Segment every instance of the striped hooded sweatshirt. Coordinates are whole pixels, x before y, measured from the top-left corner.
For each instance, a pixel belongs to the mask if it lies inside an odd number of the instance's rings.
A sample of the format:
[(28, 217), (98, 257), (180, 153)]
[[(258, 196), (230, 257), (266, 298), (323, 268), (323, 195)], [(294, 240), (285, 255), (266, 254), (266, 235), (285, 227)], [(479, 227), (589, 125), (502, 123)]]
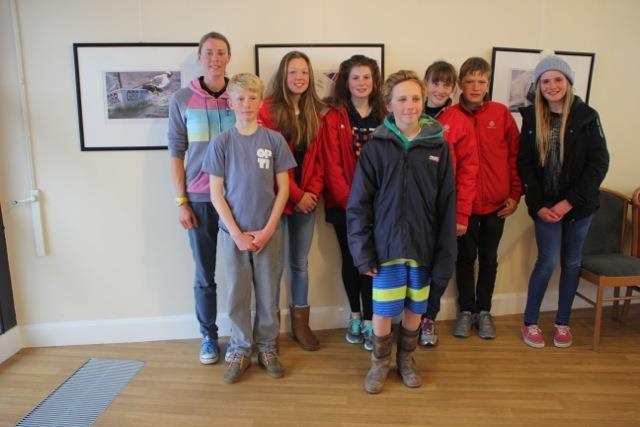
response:
[(201, 87), (199, 79), (197, 78), (190, 82), (189, 86), (179, 90), (172, 96), (169, 113), (168, 144), (170, 156), (186, 160), (185, 166), (187, 198), (192, 202), (206, 202), (210, 201), (209, 182), (209, 176), (201, 171), (202, 164), (209, 144), (219, 133), (235, 125), (235, 115), (228, 105), (229, 96), (226, 91), (217, 98), (211, 95)]

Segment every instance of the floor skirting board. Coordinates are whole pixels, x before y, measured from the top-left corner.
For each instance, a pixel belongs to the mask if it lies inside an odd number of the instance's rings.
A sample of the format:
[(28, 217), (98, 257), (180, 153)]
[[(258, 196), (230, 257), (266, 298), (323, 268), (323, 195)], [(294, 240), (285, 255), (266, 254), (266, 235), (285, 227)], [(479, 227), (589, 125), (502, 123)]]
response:
[[(39, 347), (155, 341), (198, 338), (200, 336), (197, 322), (193, 314), (139, 318), (131, 318), (43, 323), (17, 326), (0, 337), (0, 363), (10, 357), (24, 347)], [(345, 327), (350, 311), (348, 305), (342, 306), (312, 306), (310, 320), (312, 329), (321, 330)], [(526, 302), (526, 293), (498, 294), (494, 296), (492, 312), (495, 316), (522, 313)], [(457, 310), (455, 296), (448, 293), (441, 300), (441, 311), (438, 318), (444, 320), (455, 318)], [(547, 292), (540, 311), (554, 311), (557, 307), (558, 291)], [(219, 336), (229, 336), (231, 327), (227, 313), (218, 313)], [(281, 311), (281, 331), (290, 331), (289, 310), (284, 307)], [(573, 308), (589, 307), (587, 303), (576, 297)], [(595, 293), (595, 287), (589, 288), (582, 287), (583, 292)]]

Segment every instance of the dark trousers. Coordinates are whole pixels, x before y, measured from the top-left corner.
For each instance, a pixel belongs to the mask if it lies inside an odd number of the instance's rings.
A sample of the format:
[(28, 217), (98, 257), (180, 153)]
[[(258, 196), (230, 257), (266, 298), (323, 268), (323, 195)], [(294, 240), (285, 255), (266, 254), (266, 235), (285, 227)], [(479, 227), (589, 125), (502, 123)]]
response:
[(432, 320), (435, 320), (440, 310), (440, 302), (441, 298), (445, 291), (449, 283), (447, 282), (443, 284), (437, 283), (432, 280), (430, 287), (429, 299), (428, 300), (428, 305), (426, 313), (423, 317), (426, 317)]
[(349, 250), (346, 226), (334, 224), (334, 227), (342, 256), (342, 267), (341, 269), (343, 282), (352, 313), (362, 312), (363, 320), (372, 320), (372, 277), (360, 274), (354, 265), (352, 257)]
[[(460, 311), (469, 311), (473, 313), (491, 310), (491, 302), (494, 289), (497, 270), (497, 249), (503, 233), (504, 219), (497, 216), (497, 212), (484, 215), (470, 215), (467, 232), (462, 236), (458, 238), (458, 253), (456, 268), (459, 307)], [(475, 279), (475, 263), (477, 257), (479, 265), (477, 283)]]

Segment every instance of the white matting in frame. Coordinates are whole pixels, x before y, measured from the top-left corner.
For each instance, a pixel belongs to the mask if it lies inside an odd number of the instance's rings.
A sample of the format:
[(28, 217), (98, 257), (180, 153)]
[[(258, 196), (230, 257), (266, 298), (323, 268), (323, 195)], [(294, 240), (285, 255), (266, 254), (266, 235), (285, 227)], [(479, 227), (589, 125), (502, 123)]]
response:
[(168, 112), (171, 95), (201, 73), (197, 57), (197, 43), (77, 43), (73, 44), (76, 76), (76, 85), (81, 151), (167, 149)]
[(266, 86), (268, 95), (272, 84), (272, 80), (283, 56), (289, 52), (295, 50), (305, 53), (310, 59), (314, 72), (316, 89), (321, 99), (331, 94), (340, 63), (356, 54), (360, 54), (376, 60), (381, 70), (381, 76), (384, 80), (384, 44), (255, 44), (255, 64), (256, 74), (260, 76)]
[[(521, 126), (521, 118), (518, 109), (532, 104), (535, 88), (532, 81), (533, 71), (538, 63), (542, 58), (540, 49), (527, 49), (494, 47), (492, 54), (492, 73), (490, 90), (489, 94), (492, 100), (505, 104), (511, 112), (519, 127)], [(554, 52), (569, 64), (574, 72), (575, 76), (573, 88), (575, 94), (588, 104), (595, 57), (595, 53), (579, 52), (558, 51)]]

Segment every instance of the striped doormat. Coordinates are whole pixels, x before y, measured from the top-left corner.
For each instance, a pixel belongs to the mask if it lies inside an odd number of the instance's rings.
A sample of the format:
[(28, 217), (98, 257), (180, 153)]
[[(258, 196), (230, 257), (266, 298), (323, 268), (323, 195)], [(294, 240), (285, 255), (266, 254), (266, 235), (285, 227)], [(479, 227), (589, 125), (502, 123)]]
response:
[(79, 427), (92, 425), (112, 401), (138, 372), (145, 363), (140, 361), (116, 360), (90, 358), (77, 371), (68, 378), (33, 409), (15, 426), (20, 427), (48, 427), (75, 426)]

